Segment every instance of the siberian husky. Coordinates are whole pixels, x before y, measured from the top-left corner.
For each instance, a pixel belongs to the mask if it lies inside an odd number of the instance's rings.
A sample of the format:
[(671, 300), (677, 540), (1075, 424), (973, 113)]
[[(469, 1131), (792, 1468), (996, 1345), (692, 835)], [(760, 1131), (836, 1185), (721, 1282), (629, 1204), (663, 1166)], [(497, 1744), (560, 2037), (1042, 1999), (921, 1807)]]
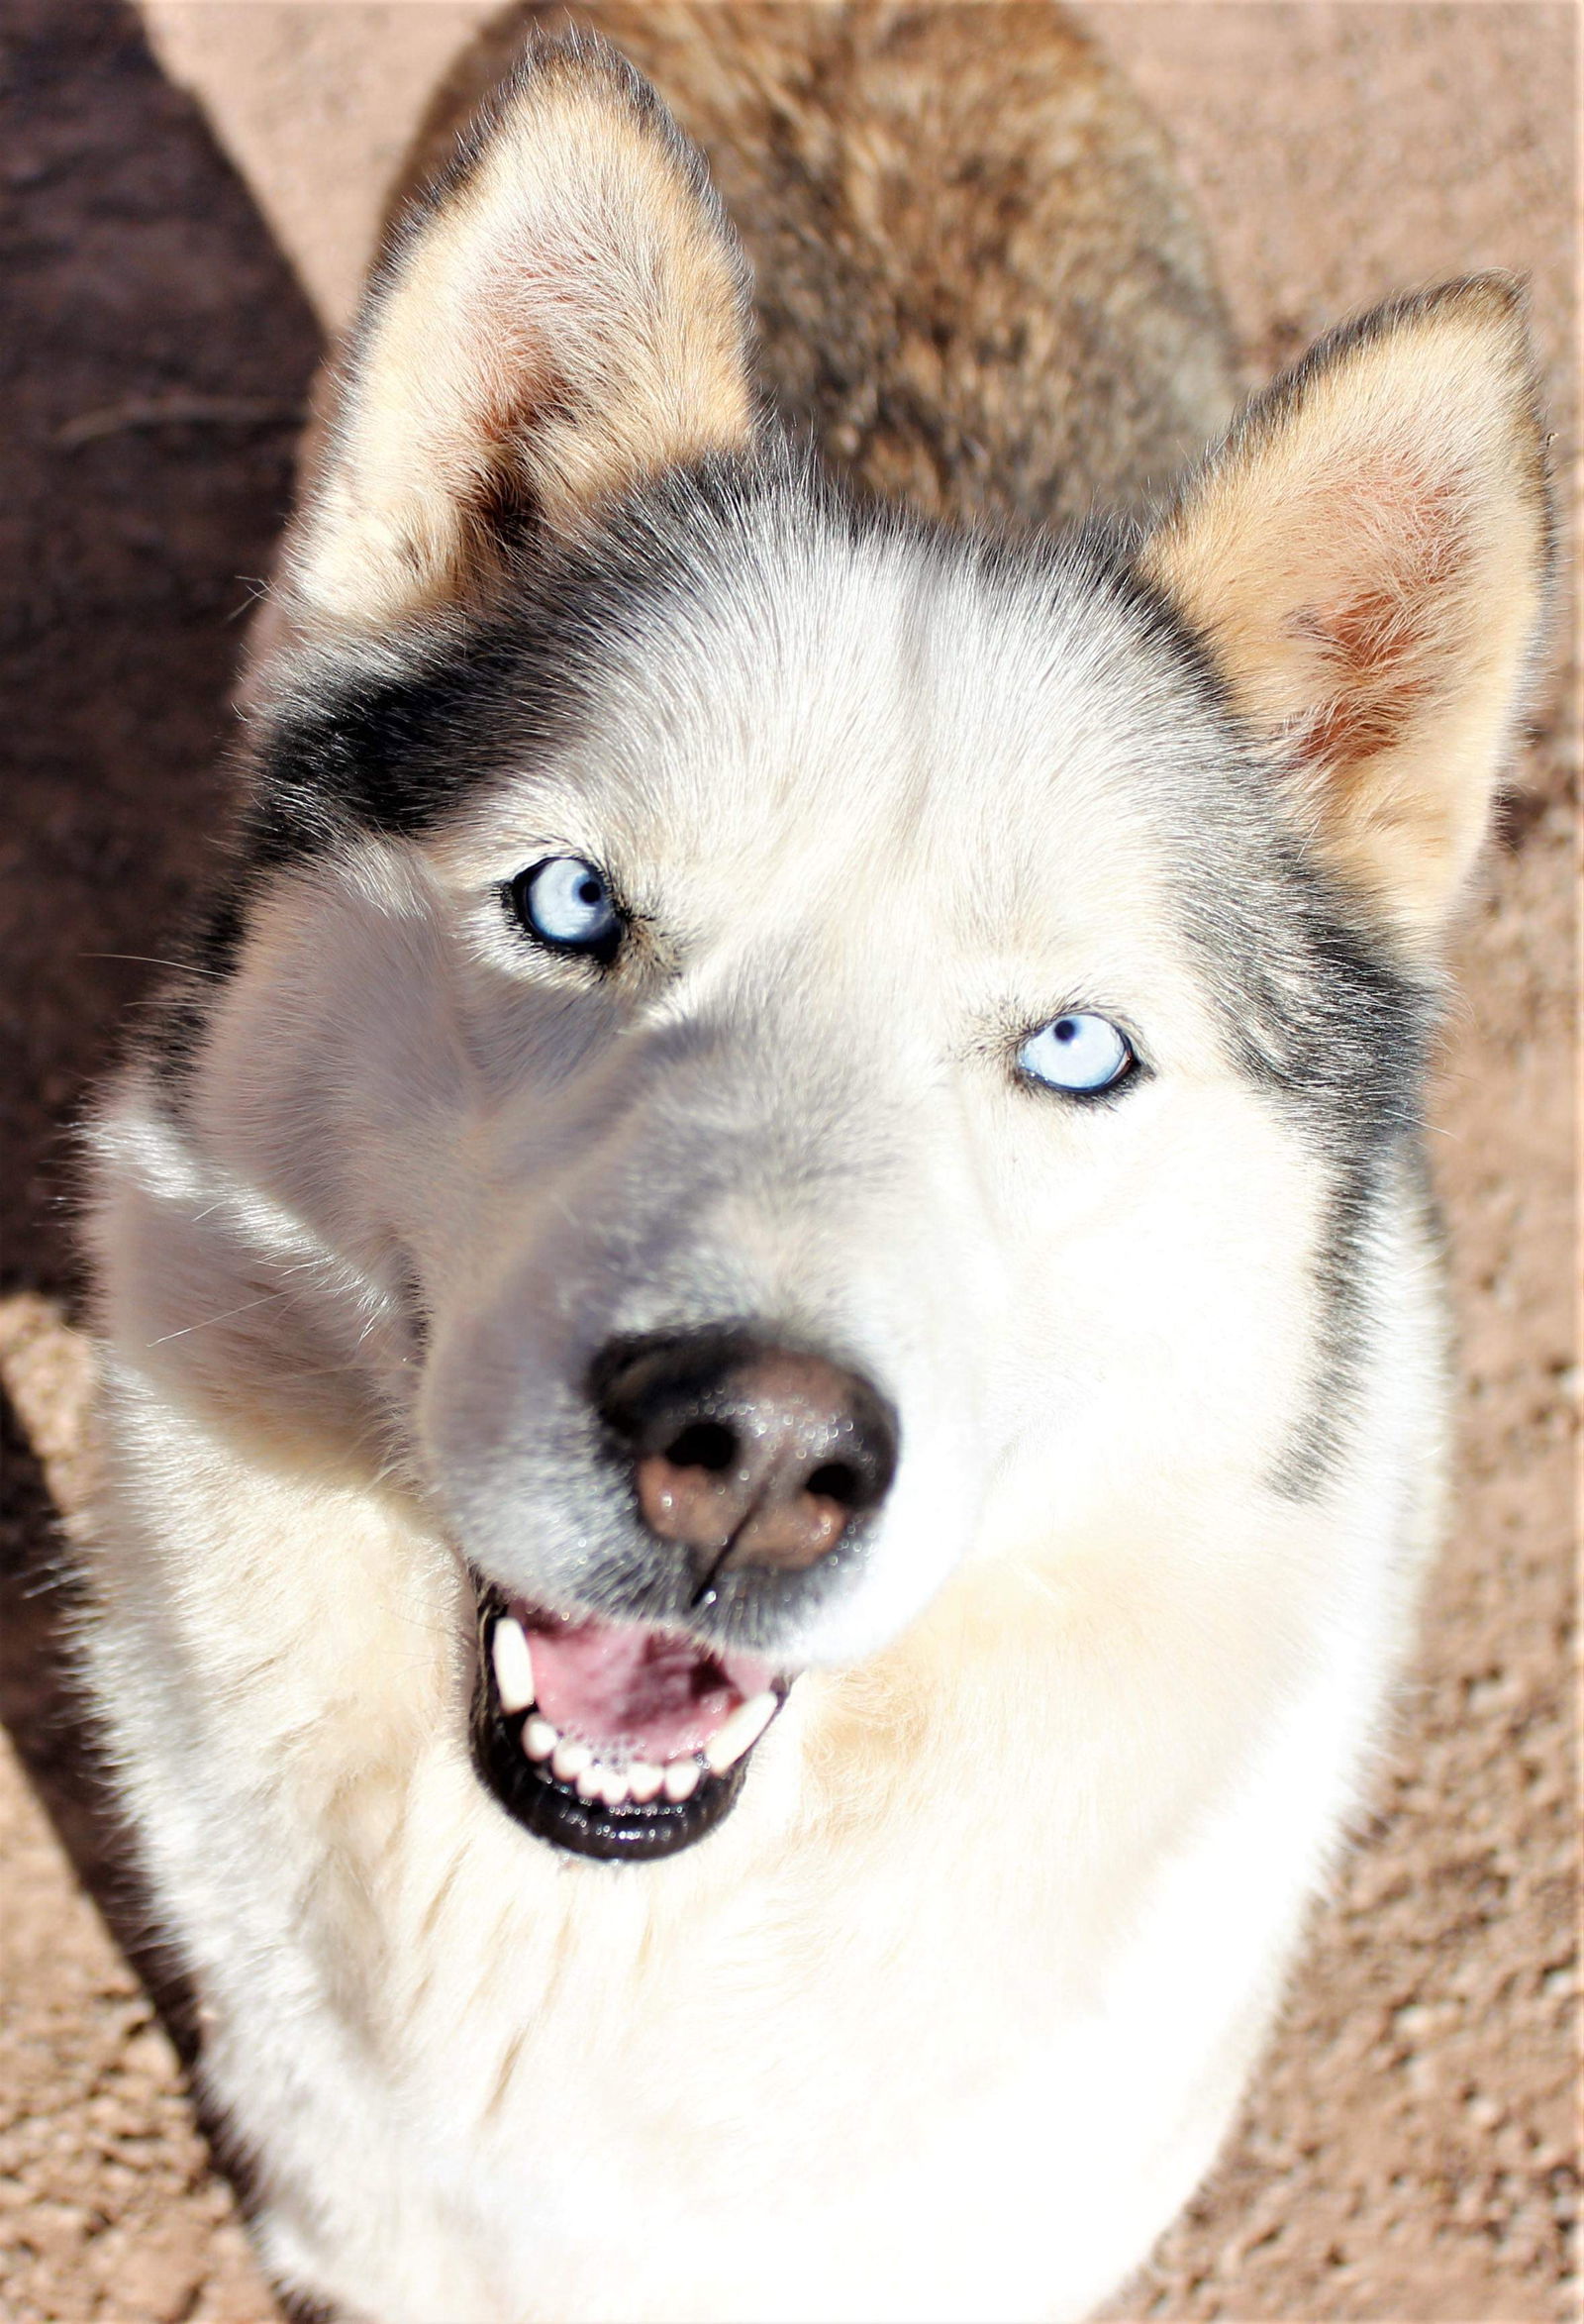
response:
[[(1487, 274), (1405, 298), (1336, 332), (1221, 434), (1231, 385), (1215, 289), (1156, 137), (1097, 55), (1053, 10), (610, 9), (603, 16), (707, 143), (760, 264), (758, 295), (699, 152), (630, 62), (586, 31), (539, 39), (385, 245), (303, 488), (250, 699), (244, 806), (229, 878), (186, 977), (99, 1109), (92, 1140), (107, 1463), (86, 1659), (157, 1911), (201, 1997), (204, 2096), (251, 2163), (258, 2248), (285, 2297), (374, 2324), (1078, 2318), (1120, 2287), (1216, 2156), (1368, 1763), (1439, 1515), (1444, 1425), (1439, 1284), (1419, 1145), (1441, 945), (1519, 708), (1546, 562), (1546, 486), (1518, 286)], [(1166, 489), (1195, 429), (1216, 446)]]

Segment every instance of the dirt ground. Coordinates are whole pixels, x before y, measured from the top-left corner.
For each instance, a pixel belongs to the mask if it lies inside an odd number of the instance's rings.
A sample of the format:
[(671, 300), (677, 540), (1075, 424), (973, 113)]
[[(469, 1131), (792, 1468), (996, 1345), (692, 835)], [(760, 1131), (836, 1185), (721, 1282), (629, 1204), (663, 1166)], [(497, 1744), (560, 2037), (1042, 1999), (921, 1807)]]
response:
[[(202, 879), (223, 812), (227, 690), (239, 636), (286, 502), (294, 425), (326, 319), (346, 311), (368, 175), (394, 157), (428, 84), (480, 7), (156, 3), (149, 11), (165, 65), (205, 89), (205, 105), (164, 76), (133, 12), (65, 0), (4, 0), (0, 10), (0, 687), (6, 738), (3, 929), (0, 1372), (8, 1389), (0, 1560), (0, 2316), (9, 2324), (262, 2324), (275, 2313), (182, 2095), (182, 2001), (144, 1927), (59, 1678), (69, 1592), (55, 1571), (55, 1523), (81, 1500), (84, 1362), (68, 1237), (69, 1122)], [(1569, 2253), (1578, 2187), (1573, 2011), (1578, 1822), (1573, 1751), (1571, 1438), (1581, 1383), (1572, 1303), (1573, 857), (1578, 768), (1558, 643), (1482, 888), (1469, 909), (1434, 1143), (1462, 1326), (1461, 1483), (1457, 1524), (1428, 1608), (1424, 1647), (1358, 1849), (1323, 1912), (1242, 2130), (1119, 2315), (1527, 2324), (1579, 2312)], [(1211, 227), (1253, 373), (1266, 371), (1331, 320), (1394, 289), (1479, 264), (1531, 270), (1564, 481), (1577, 442), (1571, 349), (1574, 18), (1567, 6), (1114, 4), (1083, 12), (1170, 126)]]

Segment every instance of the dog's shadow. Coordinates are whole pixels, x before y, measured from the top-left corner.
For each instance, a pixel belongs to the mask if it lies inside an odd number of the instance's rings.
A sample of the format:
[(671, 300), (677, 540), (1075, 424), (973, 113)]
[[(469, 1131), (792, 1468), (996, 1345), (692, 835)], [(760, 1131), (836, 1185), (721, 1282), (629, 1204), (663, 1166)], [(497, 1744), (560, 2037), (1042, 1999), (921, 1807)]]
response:
[(3, 120), (8, 199), (20, 210), (0, 290), (0, 337), (10, 360), (7, 430), (0, 444), (7, 567), (0, 635), (6, 710), (6, 890), (0, 914), (13, 1056), (0, 1094), (0, 1311), (6, 1348), (35, 1356), (27, 1392), (6, 1403), (0, 1493), (0, 1720), (79, 1877), (190, 2061), (194, 2026), (179, 1979), (154, 1944), (68, 1671), (72, 1589), (63, 1565), (48, 1441), (69, 1431), (40, 1322), (81, 1311), (72, 1236), (72, 1126), (206, 879), (224, 810), (228, 699), (243, 627), (287, 504), (297, 419), (320, 349), (318, 330), (296, 281), (192, 101), (163, 80), (130, 9), (24, 0), (11, 11)]

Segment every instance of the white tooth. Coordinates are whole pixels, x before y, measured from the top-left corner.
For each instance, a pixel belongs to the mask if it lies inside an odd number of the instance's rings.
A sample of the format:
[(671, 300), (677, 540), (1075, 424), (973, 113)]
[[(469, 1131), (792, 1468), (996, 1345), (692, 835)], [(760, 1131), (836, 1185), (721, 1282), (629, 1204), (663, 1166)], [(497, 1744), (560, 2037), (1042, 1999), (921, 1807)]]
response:
[(662, 1779), (665, 1795), (670, 1801), (678, 1803), (688, 1798), (697, 1786), (701, 1771), (695, 1760), (671, 1762), (664, 1769)]
[(764, 1691), (742, 1703), (703, 1747), (706, 1764), (716, 1773), (723, 1773), (736, 1764), (760, 1737), (779, 1706), (774, 1692)]
[(579, 1796), (587, 1802), (602, 1797), (607, 1771), (596, 1762), (582, 1768), (576, 1776), (576, 1788)]
[(659, 1766), (640, 1760), (630, 1763), (627, 1772), (627, 1779), (632, 1799), (639, 1804), (646, 1804), (658, 1795), (664, 1780), (664, 1769)]
[(552, 1772), (562, 1781), (572, 1781), (591, 1765), (594, 1757), (592, 1750), (585, 1744), (570, 1739), (556, 1744), (551, 1761)]
[(534, 1717), (526, 1723), (522, 1737), (523, 1750), (532, 1761), (543, 1761), (550, 1758), (560, 1742), (559, 1731), (549, 1722), (542, 1717)]
[(613, 1808), (624, 1804), (630, 1796), (630, 1773), (606, 1768), (602, 1773), (600, 1794), (605, 1804)]
[(530, 1648), (523, 1627), (515, 1618), (503, 1617), (495, 1622), (492, 1638), (492, 1658), (497, 1690), (502, 1710), (509, 1715), (529, 1708), (536, 1701), (536, 1686)]

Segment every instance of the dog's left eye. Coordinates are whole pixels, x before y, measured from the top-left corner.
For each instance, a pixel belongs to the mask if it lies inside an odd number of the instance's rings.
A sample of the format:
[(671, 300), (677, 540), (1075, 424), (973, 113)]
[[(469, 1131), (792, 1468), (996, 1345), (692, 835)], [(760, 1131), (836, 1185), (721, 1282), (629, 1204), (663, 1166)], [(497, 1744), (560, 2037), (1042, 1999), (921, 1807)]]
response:
[(527, 933), (540, 943), (555, 951), (578, 953), (605, 962), (614, 957), (623, 936), (623, 921), (604, 875), (589, 861), (572, 856), (544, 859), (512, 879), (506, 892), (510, 908)]
[(1054, 1019), (1027, 1039), (1016, 1054), (1021, 1072), (1050, 1087), (1081, 1094), (1096, 1094), (1119, 1086), (1137, 1066), (1135, 1054), (1124, 1035), (1108, 1020), (1096, 1014), (1076, 1013)]

